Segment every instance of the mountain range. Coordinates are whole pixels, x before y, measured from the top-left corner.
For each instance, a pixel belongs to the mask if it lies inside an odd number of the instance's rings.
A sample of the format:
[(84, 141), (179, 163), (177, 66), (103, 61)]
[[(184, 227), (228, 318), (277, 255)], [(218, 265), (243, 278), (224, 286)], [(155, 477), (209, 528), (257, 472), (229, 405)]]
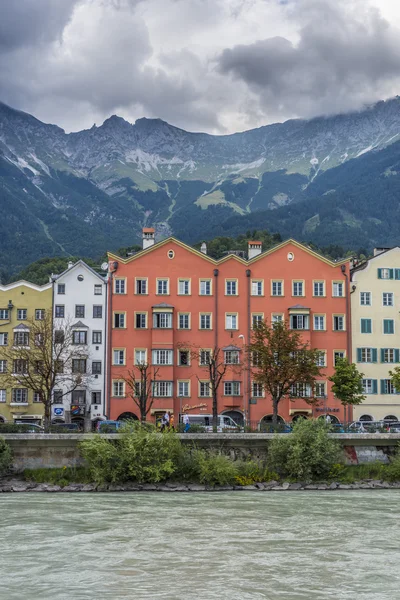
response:
[(189, 243), (221, 235), (236, 235), (250, 229), (263, 229), (322, 245), (338, 243), (347, 248), (395, 245), (400, 240), (397, 232), (400, 214), (400, 98), (396, 97), (354, 113), (304, 120), (298, 119), (224, 136), (187, 132), (158, 119), (140, 118), (133, 125), (114, 114), (99, 127), (68, 134), (56, 125), (45, 124), (32, 116), (0, 103), (0, 256), (3, 272), (13, 273), (32, 261), (45, 256), (72, 255), (95, 257), (115, 248), (140, 242), (142, 226), (156, 226), (158, 239), (172, 234)]

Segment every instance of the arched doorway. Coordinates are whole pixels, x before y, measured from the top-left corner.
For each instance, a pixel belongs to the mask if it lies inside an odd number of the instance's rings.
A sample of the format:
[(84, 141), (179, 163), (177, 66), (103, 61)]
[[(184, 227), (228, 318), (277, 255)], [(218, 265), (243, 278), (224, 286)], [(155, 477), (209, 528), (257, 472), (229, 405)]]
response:
[(367, 414), (364, 414), (360, 416), (359, 421), (366, 422), (372, 422), (374, 420), (372, 416)]
[(5, 418), (0, 415), (0, 423), (5, 423)]
[(307, 420), (308, 416), (306, 413), (297, 413), (297, 414), (293, 416), (292, 421), (294, 423), (300, 420)]
[(330, 423), (335, 424), (339, 424), (340, 422), (338, 418), (334, 415), (329, 414), (325, 415), (321, 415), (320, 417), (317, 418), (320, 420), (326, 420), (326, 417), (330, 417)]
[(229, 410), (222, 413), (223, 415), (231, 417), (235, 422), (238, 426), (243, 427), (244, 425), (244, 417), (242, 412), (240, 411), (233, 410)]
[(137, 416), (133, 413), (129, 412), (125, 412), (120, 415), (119, 416), (117, 420), (120, 421), (134, 420), (137, 421), (139, 420)]
[(398, 418), (396, 416), (392, 415), (388, 415), (384, 417), (383, 421), (394, 422), (398, 422)]
[(75, 423), (78, 424), (80, 430), (83, 431), (84, 431), (85, 427), (84, 428), (85, 422), (84, 417), (78, 416), (76, 417), (72, 417), (71, 419), (71, 423)]
[[(268, 432), (272, 431), (273, 425), (273, 416), (272, 414), (268, 414), (263, 417), (260, 421), (259, 427), (261, 432)], [(286, 424), (284, 420), (279, 414), (277, 418), (278, 427), (282, 427)]]

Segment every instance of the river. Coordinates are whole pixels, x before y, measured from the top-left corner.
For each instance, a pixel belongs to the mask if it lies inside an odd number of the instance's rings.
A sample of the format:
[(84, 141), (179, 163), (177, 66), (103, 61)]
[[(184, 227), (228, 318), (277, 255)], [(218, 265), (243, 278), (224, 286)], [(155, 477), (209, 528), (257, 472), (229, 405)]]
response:
[(325, 492), (269, 492), (48, 494), (42, 493), (4, 494), (0, 495), (0, 600), (120, 600), (124, 599), (213, 600), (287, 600), (394, 600), (400, 597), (400, 543), (399, 510), (400, 490)]

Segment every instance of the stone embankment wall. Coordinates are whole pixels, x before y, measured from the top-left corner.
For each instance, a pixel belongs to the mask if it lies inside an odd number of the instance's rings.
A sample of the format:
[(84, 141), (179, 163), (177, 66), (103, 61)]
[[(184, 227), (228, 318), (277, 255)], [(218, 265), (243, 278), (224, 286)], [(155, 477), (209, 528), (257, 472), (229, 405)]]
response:
[[(79, 441), (90, 438), (94, 434), (29, 434), (25, 435), (9, 434), (2, 435), (12, 448), (14, 459), (14, 466), (17, 471), (21, 471), (27, 468), (51, 468), (67, 466), (79, 466), (83, 464), (78, 447)], [(250, 457), (257, 459), (262, 459), (266, 458), (269, 442), (275, 434), (180, 434), (183, 443), (190, 445), (194, 444), (198, 447), (220, 451), (229, 456), (234, 460)], [(390, 455), (394, 454), (400, 441), (400, 434), (331, 434), (333, 438), (338, 439), (343, 446), (346, 462), (350, 464), (362, 464), (378, 461), (388, 463)], [(109, 434), (101, 436), (110, 439), (116, 439), (116, 435)]]

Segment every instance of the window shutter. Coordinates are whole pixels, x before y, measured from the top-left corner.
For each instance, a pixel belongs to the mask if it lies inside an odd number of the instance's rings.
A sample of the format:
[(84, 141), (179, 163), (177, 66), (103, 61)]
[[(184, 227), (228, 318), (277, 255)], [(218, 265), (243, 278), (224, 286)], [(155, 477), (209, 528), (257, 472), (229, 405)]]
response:
[(400, 269), (396, 268), (395, 271), (395, 278), (396, 280), (400, 280)]
[(380, 390), (381, 394), (385, 394), (385, 380), (381, 379), (380, 382)]
[(365, 329), (365, 319), (361, 319), (361, 333), (365, 333), (366, 332)]
[(362, 358), (361, 353), (361, 348), (357, 348), (357, 362), (361, 362)]
[(383, 348), (381, 348), (381, 362), (383, 363), (385, 362), (384, 357), (385, 353), (385, 349)]
[(377, 350), (378, 349), (374, 348), (372, 350), (372, 362), (375, 363), (377, 362)]
[(373, 380), (372, 381), (372, 391), (373, 389), (372, 393), (374, 394), (377, 394), (377, 387), (378, 389), (377, 380), (375, 379)]
[(400, 360), (400, 353), (399, 349), (395, 349), (394, 354), (394, 359), (395, 363), (398, 363)]
[(382, 270), (383, 269), (379, 268), (377, 270), (378, 275), (378, 279), (381, 279), (382, 277)]
[(394, 278), (394, 269), (389, 269), (389, 278), (392, 279)]

